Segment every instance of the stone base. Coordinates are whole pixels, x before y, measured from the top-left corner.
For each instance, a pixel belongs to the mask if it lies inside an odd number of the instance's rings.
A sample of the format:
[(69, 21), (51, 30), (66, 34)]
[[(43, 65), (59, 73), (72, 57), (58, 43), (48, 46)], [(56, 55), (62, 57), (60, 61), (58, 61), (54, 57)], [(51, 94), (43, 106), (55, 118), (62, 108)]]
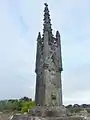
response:
[(72, 116), (71, 115), (67, 109), (63, 106), (55, 106), (49, 107), (51, 106), (46, 106), (40, 107), (42, 106), (37, 106), (37, 107), (29, 111), (29, 113), (25, 115), (14, 115), (12, 119), (10, 120), (86, 120), (82, 117)]
[(27, 120), (84, 120), (84, 118), (80, 117), (76, 117), (72, 116), (74, 117), (31, 117)]
[(36, 116), (49, 117), (61, 117), (70, 116), (70, 114), (68, 110), (63, 106), (37, 106), (37, 107), (29, 111), (29, 114), (32, 116)]
[(35, 116), (34, 118), (34, 116), (26, 115), (14, 115), (12, 119), (10, 120), (86, 120), (84, 118), (80, 117), (70, 116), (72, 117), (39, 117)]

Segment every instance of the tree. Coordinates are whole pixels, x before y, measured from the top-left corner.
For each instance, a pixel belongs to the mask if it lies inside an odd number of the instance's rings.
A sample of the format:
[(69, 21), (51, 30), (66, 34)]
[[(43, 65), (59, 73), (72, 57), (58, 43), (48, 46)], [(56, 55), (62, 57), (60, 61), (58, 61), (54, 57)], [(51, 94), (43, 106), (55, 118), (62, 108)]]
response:
[(22, 103), (22, 107), (21, 111), (24, 112), (28, 112), (28, 109), (31, 109), (35, 107), (35, 102), (33, 101), (29, 101), (31, 102), (24, 102)]
[(69, 109), (72, 108), (72, 105), (70, 104), (71, 105), (68, 105), (65, 107)]
[(35, 107), (35, 101), (32, 101), (32, 99), (27, 97), (24, 97), (18, 100), (17, 98), (16, 100), (14, 99), (4, 100), (0, 101), (0, 109), (1, 113), (3, 111), (18, 111), (27, 112), (29, 108), (30, 109), (33, 109), (31, 108)]
[(28, 101), (32, 101), (32, 99), (25, 96), (26, 97), (24, 97), (19, 100)]
[(74, 103), (73, 108), (79, 108), (80, 106), (81, 105), (75, 104)]

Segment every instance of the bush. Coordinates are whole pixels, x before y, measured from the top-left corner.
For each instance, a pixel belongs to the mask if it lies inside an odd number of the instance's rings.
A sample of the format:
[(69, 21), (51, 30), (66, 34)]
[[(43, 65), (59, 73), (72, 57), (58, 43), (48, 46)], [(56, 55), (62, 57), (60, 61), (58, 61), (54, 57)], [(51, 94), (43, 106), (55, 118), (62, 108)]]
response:
[(35, 107), (35, 101), (33, 101), (30, 99), (26, 97), (22, 98), (18, 100), (11, 100), (13, 99), (8, 100), (4, 100), (0, 101), (0, 110), (1, 112), (6, 111), (18, 111), (27, 112), (29, 108), (30, 109), (33, 109), (31, 108)]

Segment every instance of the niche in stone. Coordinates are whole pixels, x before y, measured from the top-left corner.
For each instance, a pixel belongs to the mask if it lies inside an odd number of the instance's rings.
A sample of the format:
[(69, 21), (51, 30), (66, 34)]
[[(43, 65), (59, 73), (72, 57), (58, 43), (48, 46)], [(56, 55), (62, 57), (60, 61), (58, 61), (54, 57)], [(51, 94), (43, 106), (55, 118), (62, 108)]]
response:
[(56, 94), (55, 96), (52, 92), (51, 97), (51, 99), (54, 100), (56, 100)]

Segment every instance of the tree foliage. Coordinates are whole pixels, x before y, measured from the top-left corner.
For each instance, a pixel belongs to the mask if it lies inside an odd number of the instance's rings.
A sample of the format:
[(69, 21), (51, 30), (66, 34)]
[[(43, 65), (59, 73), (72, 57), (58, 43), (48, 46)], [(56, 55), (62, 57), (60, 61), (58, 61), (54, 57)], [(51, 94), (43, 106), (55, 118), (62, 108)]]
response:
[(79, 105), (77, 104), (71, 105), (72, 104), (66, 106), (66, 108), (72, 113), (80, 113), (80, 111), (83, 111), (81, 110), (86, 109), (89, 114), (90, 112), (90, 104), (85, 104)]
[[(25, 97), (18, 99), (1, 100), (0, 103), (0, 112), (7, 111), (13, 111), (16, 112), (14, 111), (18, 112), (16, 111), (20, 112), (24, 112), (22, 113), (27, 112), (29, 111), (27, 110), (34, 108), (35, 106), (35, 100), (34, 102), (31, 98)], [(89, 114), (90, 112), (90, 105), (85, 104), (79, 105), (77, 104), (71, 105), (72, 104), (66, 106), (66, 108), (72, 113), (77, 113), (84, 109), (86, 109)]]
[(35, 107), (35, 101), (32, 101), (32, 99), (27, 97), (22, 97), (24, 98), (14, 100), (10, 99), (11, 100), (4, 100), (0, 101), (0, 109), (1, 113), (3, 111), (17, 111), (24, 112), (28, 112), (28, 109), (30, 109), (34, 107)]

